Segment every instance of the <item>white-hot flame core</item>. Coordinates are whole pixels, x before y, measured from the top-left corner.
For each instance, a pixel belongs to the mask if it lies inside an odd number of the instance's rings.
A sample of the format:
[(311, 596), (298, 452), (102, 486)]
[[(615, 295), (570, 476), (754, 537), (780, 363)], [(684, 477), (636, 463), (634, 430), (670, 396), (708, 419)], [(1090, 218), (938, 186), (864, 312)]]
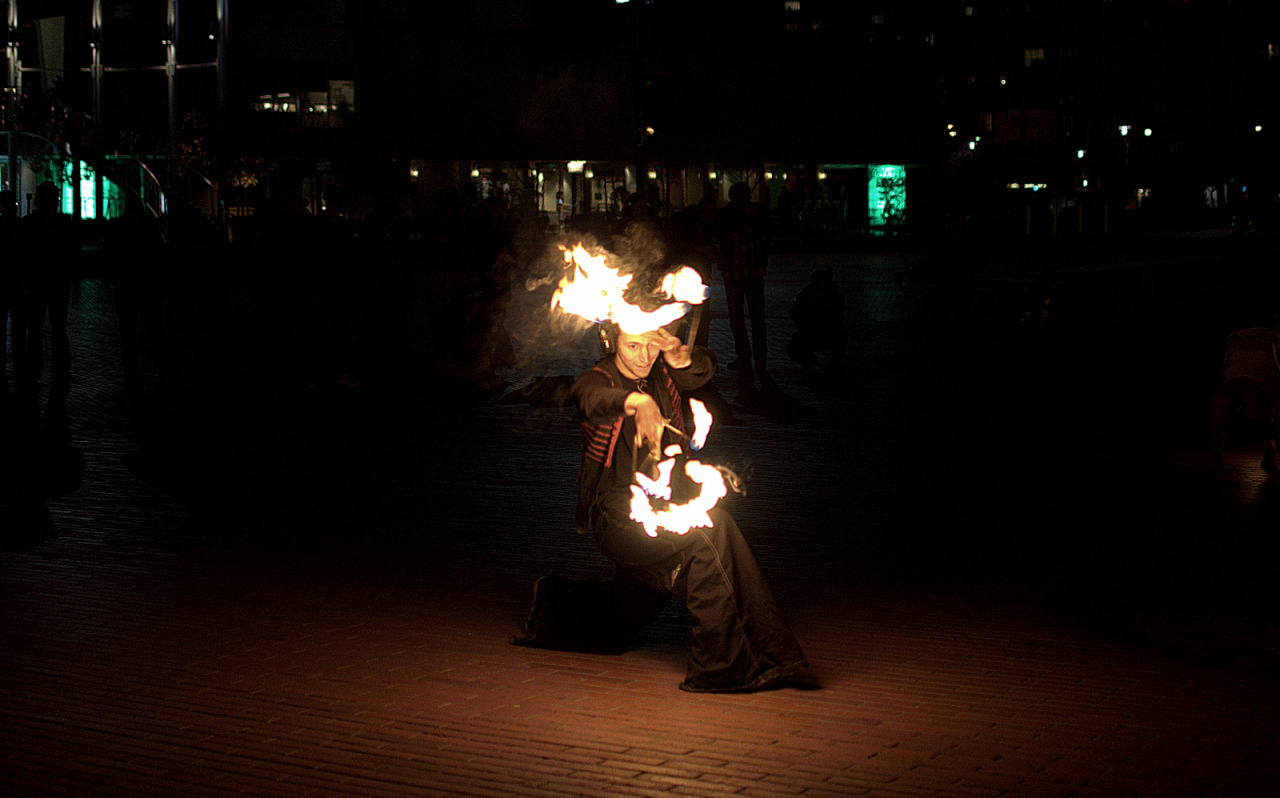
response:
[(635, 478), (637, 483), (636, 487), (640, 488), (644, 494), (657, 498), (670, 499), (671, 493), (670, 479), (675, 463), (675, 459), (667, 459), (658, 464), (659, 477), (655, 480), (650, 478), (642, 472), (637, 472)]
[[(685, 535), (692, 528), (713, 526), (708, 512), (727, 494), (728, 489), (722, 472), (718, 468), (690, 459), (685, 466), (685, 473), (702, 488), (696, 497), (682, 504), (668, 504), (664, 510), (654, 510), (652, 499), (670, 500), (672, 489), (670, 483), (676, 456), (682, 451), (680, 446), (673, 444), (663, 450), (668, 459), (658, 463), (658, 479), (652, 479), (645, 473), (637, 472), (631, 489), (630, 518), (643, 526), (648, 537), (656, 537), (660, 528), (679, 535)], [(691, 397), (690, 402), (695, 430), (689, 441), (690, 450), (697, 451), (704, 445), (714, 419), (703, 402)]]
[(712, 416), (703, 402), (695, 398), (690, 398), (690, 404), (694, 425), (694, 432), (690, 439), (689, 444), (691, 451), (700, 451), (704, 446), (712, 424)]
[(702, 303), (709, 292), (694, 269), (687, 266), (663, 279), (662, 294), (677, 300), (648, 312), (624, 299), (623, 295), (634, 275), (618, 273), (618, 269), (607, 265), (607, 255), (591, 255), (580, 243), (571, 250), (563, 248), (565, 263), (574, 266), (560, 281), (550, 303), (553, 310), (558, 307), (567, 312), (595, 322), (612, 321), (625, 333), (636, 335), (655, 330), (684, 316), (689, 311), (688, 303)]
[(703, 283), (700, 275), (696, 270), (685, 265), (677, 271), (666, 275), (663, 279), (661, 289), (664, 294), (674, 300), (691, 304), (701, 304), (709, 297), (710, 289)]
[[(718, 469), (695, 460), (689, 460), (685, 466), (686, 475), (701, 486), (700, 494), (684, 504), (669, 504), (664, 510), (655, 510), (649, 496), (639, 484), (631, 486), (631, 519), (642, 525), (648, 537), (657, 537), (659, 529), (664, 529), (678, 535), (684, 535), (694, 528), (702, 528), (714, 526), (708, 512), (727, 494), (727, 487), (722, 474)], [(670, 468), (663, 473), (669, 481)], [(667, 484), (666, 491), (669, 495), (670, 488)]]

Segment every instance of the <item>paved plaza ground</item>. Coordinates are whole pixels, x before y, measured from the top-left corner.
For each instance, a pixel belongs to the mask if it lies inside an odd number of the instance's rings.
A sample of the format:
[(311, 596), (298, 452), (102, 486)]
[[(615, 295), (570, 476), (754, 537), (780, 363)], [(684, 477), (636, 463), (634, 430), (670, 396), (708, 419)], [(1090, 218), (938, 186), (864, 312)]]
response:
[[(1274, 250), (1213, 238), (1002, 247), (982, 275), (969, 321), (935, 330), (918, 249), (780, 245), (768, 276), (771, 373), (785, 399), (748, 403), (727, 369), (715, 379), (739, 423), (715, 426), (706, 455), (745, 477), (746, 495), (727, 498), (811, 662), (818, 686), (736, 696), (681, 693), (688, 639), (684, 608), (674, 605), (621, 657), (518, 648), (508, 643), (528, 609), (535, 577), (608, 575), (609, 565), (571, 526), (580, 435), (572, 411), (526, 396), (540, 378), (573, 376), (593, 360), (590, 338), (554, 333), (546, 323), (547, 288), (514, 287), (506, 324), (520, 359), (486, 402), (459, 401), (410, 358), (362, 384), (273, 392), (227, 365), (225, 332), (205, 301), (219, 280), (200, 259), (174, 263), (171, 310), (184, 391), (173, 401), (138, 412), (123, 391), (111, 280), (90, 275), (75, 285), (72, 321), (74, 380), (64, 420), (47, 412), (40, 430), (9, 401), (1, 451), (9, 452), (0, 521), (0, 795), (431, 796), (1273, 796), (1280, 781), (1280, 601), (1280, 480), (1261, 471), (1257, 432), (1242, 424), (1230, 432), (1226, 474), (1211, 472), (1203, 443), (1224, 338), (1276, 294)], [(818, 266), (832, 268), (847, 300), (850, 343), (845, 377), (807, 380), (785, 356), (790, 302)], [(1026, 331), (1041, 279), (1053, 281), (1051, 326), (1040, 336)], [(712, 348), (727, 362), (733, 347), (718, 290), (712, 301)]]

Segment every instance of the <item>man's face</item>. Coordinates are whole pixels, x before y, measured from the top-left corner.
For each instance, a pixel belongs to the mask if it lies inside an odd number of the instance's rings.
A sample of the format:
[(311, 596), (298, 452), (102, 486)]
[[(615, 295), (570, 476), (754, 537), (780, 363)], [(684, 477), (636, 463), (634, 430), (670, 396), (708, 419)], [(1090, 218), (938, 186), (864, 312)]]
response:
[(635, 335), (619, 332), (617, 340), (616, 362), (621, 373), (629, 379), (641, 379), (647, 377), (657, 359), (661, 354), (660, 337), (652, 333)]

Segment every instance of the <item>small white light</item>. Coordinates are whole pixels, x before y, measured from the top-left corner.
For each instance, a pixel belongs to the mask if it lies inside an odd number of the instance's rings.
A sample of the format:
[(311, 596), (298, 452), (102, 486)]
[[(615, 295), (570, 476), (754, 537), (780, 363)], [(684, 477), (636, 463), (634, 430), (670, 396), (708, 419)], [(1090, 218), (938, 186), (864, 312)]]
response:
[(584, 172), (584, 176), (588, 179), (592, 179), (594, 176), (594, 172), (590, 169), (586, 169)]
[(652, 169), (648, 171), (648, 177), (651, 179), (656, 179), (657, 177), (657, 171)]
[(1089, 184), (1089, 182), (1087, 178), (1083, 179), (1082, 179), (1081, 183), (1082, 187), (1086, 187), (1087, 188)]
[(478, 169), (472, 169), (470, 175), (473, 178), (477, 178), (481, 175)]
[(1152, 129), (1150, 128), (1145, 128), (1144, 131), (1144, 136), (1148, 137), (1152, 135)]
[(718, 176), (716, 171), (712, 170), (713, 171), (709, 171), (708, 175), (711, 180), (716, 180)]
[(585, 165), (585, 161), (577, 160), (579, 161), (569, 161), (567, 164), (567, 171), (570, 173), (580, 173), (584, 171)]
[(1085, 156), (1085, 149), (1077, 149), (1076, 155), (1078, 159), (1083, 159)]
[(1123, 136), (1127, 136), (1132, 126), (1126, 125), (1120, 125), (1119, 128), (1120, 134)]
[(976, 142), (974, 141), (969, 141), (968, 144), (968, 149), (972, 151), (976, 149)]
[(772, 172), (766, 172), (765, 171), (764, 176), (766, 180), (773, 180), (773, 176), (774, 177)]
[(1255, 125), (1254, 129), (1256, 133), (1257, 132), (1261, 132), (1262, 130), (1262, 126), (1260, 125)]

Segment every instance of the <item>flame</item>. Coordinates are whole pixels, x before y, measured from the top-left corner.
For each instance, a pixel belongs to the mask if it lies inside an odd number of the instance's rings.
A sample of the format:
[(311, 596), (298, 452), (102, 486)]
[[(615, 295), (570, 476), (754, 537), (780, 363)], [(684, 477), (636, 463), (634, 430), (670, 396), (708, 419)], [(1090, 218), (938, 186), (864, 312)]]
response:
[(683, 266), (678, 271), (665, 275), (661, 284), (661, 292), (666, 296), (674, 300), (691, 304), (700, 304), (708, 299), (710, 290), (702, 281), (698, 272), (691, 267)]
[[(663, 509), (654, 509), (653, 498), (669, 502), (671, 495), (670, 481), (681, 447), (673, 444), (666, 447), (663, 454), (669, 457), (658, 464), (656, 479), (640, 471), (635, 474), (635, 484), (631, 486), (630, 518), (642, 525), (648, 537), (656, 537), (660, 528), (678, 535), (685, 535), (692, 528), (713, 526), (708, 512), (727, 494), (728, 488), (723, 472), (718, 468), (691, 459), (685, 465), (685, 472), (691, 480), (701, 486), (698, 496), (682, 504), (669, 504)], [(704, 445), (714, 419), (701, 400), (690, 398), (690, 405), (694, 419), (695, 430), (689, 441), (690, 450), (697, 451)]]
[(657, 329), (682, 317), (687, 313), (689, 304), (699, 304), (705, 301), (709, 292), (696, 271), (688, 266), (664, 277), (659, 295), (672, 301), (648, 312), (622, 298), (634, 275), (619, 273), (618, 269), (607, 264), (608, 254), (592, 255), (580, 243), (570, 249), (561, 247), (566, 265), (573, 266), (561, 280), (551, 299), (550, 306), (595, 322), (612, 321), (628, 334), (637, 335)]
[(637, 472), (635, 476), (637, 485), (632, 488), (640, 488), (641, 494), (666, 500), (670, 500), (671, 492), (670, 479), (676, 460), (668, 459), (661, 462), (658, 466), (659, 475), (657, 479), (652, 479), (642, 472)]
[(705, 444), (712, 422), (712, 416), (703, 402), (695, 398), (691, 398), (689, 403), (694, 423), (694, 432), (690, 439), (689, 444), (691, 451), (700, 451)]
[[(702, 485), (698, 496), (683, 504), (669, 504), (664, 510), (655, 510), (650, 497), (645, 488), (638, 484), (631, 486), (631, 519), (642, 525), (648, 537), (657, 537), (659, 528), (683, 536), (694, 527), (709, 527), (714, 524), (708, 513), (727, 493), (727, 487), (720, 469), (691, 459), (685, 466), (685, 472), (693, 481)], [(673, 464), (675, 460), (668, 460), (659, 465), (661, 489), (669, 496), (671, 467), (663, 468), (667, 464)], [(637, 474), (637, 480), (641, 479), (643, 475)]]

